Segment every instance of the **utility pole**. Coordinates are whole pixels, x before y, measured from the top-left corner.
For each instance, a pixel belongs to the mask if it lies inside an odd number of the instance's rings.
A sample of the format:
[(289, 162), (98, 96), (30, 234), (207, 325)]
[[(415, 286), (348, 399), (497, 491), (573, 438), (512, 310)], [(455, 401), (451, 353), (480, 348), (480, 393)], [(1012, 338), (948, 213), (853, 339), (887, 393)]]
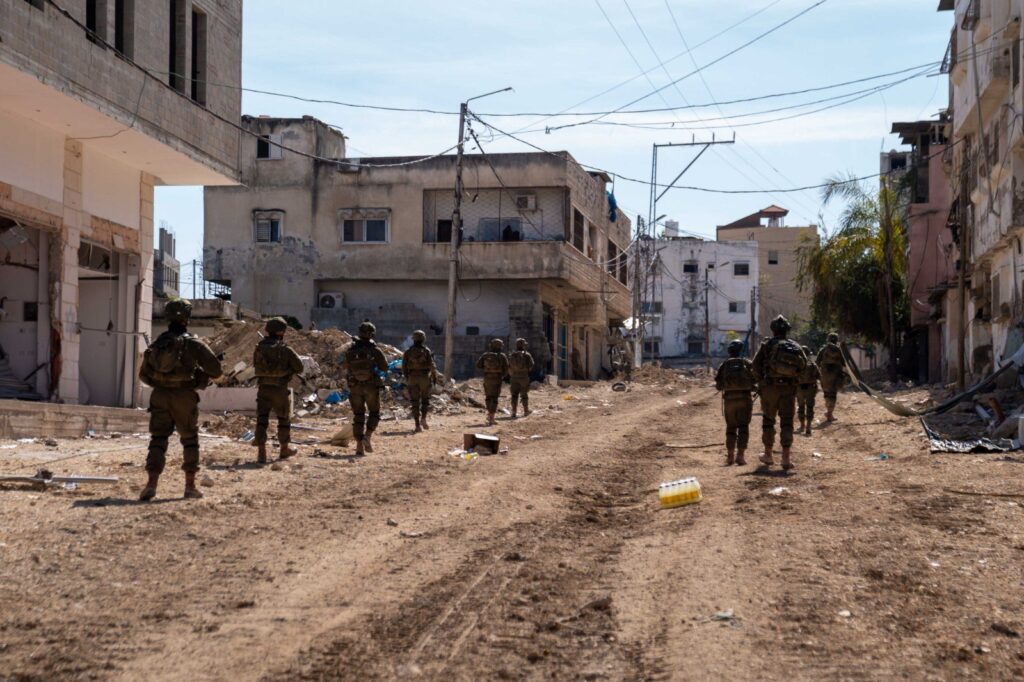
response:
[(705, 299), (704, 303), (705, 329), (705, 350), (706, 368), (710, 370), (711, 364), (710, 333), (709, 301), (710, 297), (710, 282), (709, 278), (710, 268), (705, 264)]
[(461, 207), (463, 191), (463, 165), (466, 121), (469, 114), (468, 103), (477, 99), (512, 90), (511, 86), (470, 98), (460, 104), (459, 127), (456, 160), (456, 172), (449, 257), (448, 300), (445, 341), (444, 370), (446, 381), (452, 379), (454, 374), (454, 356), (456, 307), (459, 261), (459, 251), (462, 235), (462, 222)]
[(641, 280), (641, 248), (643, 243), (642, 236), (645, 230), (643, 217), (638, 215), (637, 220), (635, 236), (633, 244), (633, 259), (634, 269), (632, 332), (634, 367), (638, 368), (642, 366), (643, 345), (642, 340), (642, 327), (639, 318), (642, 313), (642, 297), (640, 284)]
[(757, 286), (755, 285), (751, 290), (751, 303), (750, 305), (751, 311), (750, 332), (748, 336), (749, 343), (748, 346), (748, 354), (752, 355), (753, 349), (756, 344), (757, 314), (756, 310), (757, 304)]
[[(653, 144), (652, 151), (652, 164), (651, 187), (648, 222), (648, 228), (653, 234), (656, 229), (657, 216), (656, 209), (657, 202), (670, 190), (707, 150), (710, 146), (720, 144), (735, 144), (735, 133), (731, 140), (717, 140), (713, 133), (711, 141), (697, 141), (693, 135), (691, 142)], [(702, 148), (696, 155), (673, 180), (658, 193), (658, 149), (666, 147), (689, 147), (698, 146)]]
[(195, 299), (196, 297), (196, 260), (192, 260), (192, 289), (193, 287), (192, 298)]

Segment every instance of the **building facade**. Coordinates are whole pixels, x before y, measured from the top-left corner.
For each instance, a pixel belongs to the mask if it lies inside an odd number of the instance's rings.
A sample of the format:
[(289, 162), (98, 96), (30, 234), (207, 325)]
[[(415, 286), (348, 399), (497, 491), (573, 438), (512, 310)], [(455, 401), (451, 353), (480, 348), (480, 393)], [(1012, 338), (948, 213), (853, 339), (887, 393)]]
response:
[[(345, 159), (345, 136), (314, 118), (281, 119), (245, 118), (242, 123), (261, 137), (241, 150), (243, 187), (205, 189), (204, 271), (206, 278), (231, 287), (233, 302), (264, 314), (289, 314), (303, 324), (354, 330), (365, 318), (375, 322), (382, 340), (401, 345), (415, 328), (423, 329), (439, 358), (443, 356), (455, 173), (454, 156)], [(626, 255), (631, 225), (624, 215), (611, 216), (604, 175), (585, 172), (566, 152), (466, 155), (460, 273), (456, 323), (455, 374), (472, 375), (475, 359), (491, 338), (527, 338), (541, 370), (567, 378), (597, 378), (608, 365), (608, 328), (630, 316)]]
[(906, 255), (910, 326), (904, 345), (903, 368), (921, 383), (948, 381), (949, 338), (943, 302), (948, 293), (956, 284), (956, 251), (949, 225), (951, 191), (946, 160), (948, 118), (943, 114), (939, 119), (894, 123), (892, 129), (912, 151), (906, 153), (907, 162), (902, 182), (905, 186), (907, 251)]
[(756, 320), (756, 292), (760, 269), (758, 242), (716, 242), (693, 237), (667, 237), (656, 242), (657, 247), (655, 298), (644, 303), (643, 314), (646, 321), (645, 356), (662, 359), (703, 362), (706, 357), (723, 357), (729, 342), (735, 339), (746, 341)]
[(817, 226), (785, 226), (785, 217), (789, 211), (784, 208), (772, 205), (748, 216), (717, 228), (717, 240), (721, 242), (752, 241), (758, 244), (759, 265), (757, 335), (766, 335), (771, 320), (782, 313), (793, 325), (810, 321), (810, 294), (799, 290), (796, 281), (799, 270), (798, 249), (818, 242)]
[[(6, 314), (0, 317), (0, 342), (19, 377), (32, 373), (35, 390), (48, 399), (71, 403), (129, 406), (137, 403), (137, 362), (150, 332), (154, 275), (153, 186), (236, 183), (239, 132), (233, 125), (240, 113), (241, 0), (67, 0), (58, 4), (41, 0), (0, 0), (0, 249), (0, 289)], [(235, 87), (207, 89), (207, 80)]]
[(180, 296), (180, 264), (176, 257), (176, 237), (164, 227), (160, 226), (157, 245), (154, 255), (154, 295), (158, 298), (172, 298)]
[(967, 382), (981, 375), (1021, 345), (1020, 321), (1024, 318), (1022, 295), (1022, 239), (1024, 235), (1024, 139), (1017, 113), (1024, 107), (1024, 90), (1021, 86), (1021, 17), (1024, 6), (1022, 0), (991, 0), (984, 2), (942, 0), (939, 11), (952, 10), (953, 29), (943, 68), (949, 74), (951, 129), (948, 154), (951, 160), (952, 208), (949, 220), (962, 267), (963, 283), (945, 293), (943, 304), (949, 335), (950, 374)]

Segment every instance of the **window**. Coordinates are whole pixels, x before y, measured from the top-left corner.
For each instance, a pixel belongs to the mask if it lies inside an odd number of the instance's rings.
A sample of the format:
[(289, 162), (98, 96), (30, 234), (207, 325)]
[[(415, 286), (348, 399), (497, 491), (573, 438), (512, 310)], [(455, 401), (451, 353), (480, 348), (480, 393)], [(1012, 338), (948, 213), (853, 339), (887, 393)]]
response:
[(768, 264), (773, 265), (777, 265), (779, 262), (779, 252), (776, 250), (768, 250)]
[(451, 219), (439, 219), (437, 222), (437, 233), (436, 241), (442, 243), (450, 243), (452, 234), (453, 222)]
[(654, 302), (643, 302), (642, 307), (643, 313), (648, 314), (663, 314), (663, 303), (659, 301)]
[(730, 301), (728, 309), (730, 313), (746, 313), (746, 301)]
[(185, 92), (185, 61), (186, 53), (185, 36), (186, 21), (184, 0), (169, 0), (168, 78), (168, 82), (171, 87), (181, 92)]
[(480, 218), (477, 224), (476, 235), (471, 234), (467, 240), (471, 241), (493, 242), (498, 241), (521, 241), (523, 237), (523, 227), (521, 218)]
[(134, 0), (115, 0), (114, 46), (117, 51), (129, 57), (133, 56), (134, 28)]
[(100, 0), (86, 0), (86, 26), (88, 30), (95, 34), (99, 34), (99, 18), (103, 9), (97, 5), (101, 4)]
[(282, 149), (280, 145), (283, 137), (279, 134), (269, 134), (265, 135), (260, 135), (257, 139), (256, 159), (260, 160), (274, 160), (282, 158)]
[(592, 223), (588, 227), (587, 254), (590, 259), (596, 262), (600, 262), (600, 252), (598, 246), (598, 232), (596, 228)]
[(615, 278), (619, 259), (619, 253), (617, 245), (613, 242), (609, 240), (608, 245), (608, 250), (606, 266), (609, 275)]
[(254, 213), (254, 238), (257, 243), (280, 243), (282, 239), (283, 212), (271, 211), (259, 211)]
[(207, 98), (206, 92), (207, 70), (207, 15), (193, 5), (191, 35), (192, 40), (191, 49), (191, 97), (193, 101), (205, 105)]
[(643, 352), (649, 355), (656, 356), (660, 355), (660, 337), (654, 337), (649, 339), (645, 339), (643, 345)]
[(703, 354), (703, 343), (700, 341), (688, 341), (687, 348), (687, 353), (693, 355), (699, 355)]
[(628, 276), (628, 253), (625, 251), (621, 251), (619, 258), (619, 265), (618, 278), (621, 284), (626, 285)]
[(582, 213), (578, 210), (574, 208), (573, 213), (572, 236), (572, 243), (574, 247), (582, 253), (584, 249), (585, 219)]
[(733, 264), (734, 272), (734, 276), (739, 277), (744, 277), (749, 276), (750, 270), (749, 263), (742, 262), (738, 262)]
[(466, 326), (465, 331), (465, 335), (470, 336), (479, 336), (480, 331), (478, 326)]
[(344, 219), (343, 224), (343, 242), (350, 243), (382, 243), (387, 242), (387, 219)]
[(688, 261), (683, 263), (683, 274), (697, 274), (699, 266), (697, 261)]

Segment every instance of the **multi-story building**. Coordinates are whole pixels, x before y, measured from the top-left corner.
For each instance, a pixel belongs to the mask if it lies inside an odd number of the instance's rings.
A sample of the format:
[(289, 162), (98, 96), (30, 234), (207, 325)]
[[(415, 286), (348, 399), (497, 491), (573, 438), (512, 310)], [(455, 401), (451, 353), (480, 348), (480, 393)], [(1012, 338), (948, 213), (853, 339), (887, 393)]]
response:
[(656, 241), (657, 256), (654, 271), (653, 295), (643, 303), (643, 316), (646, 321), (644, 343), (645, 356), (666, 360), (677, 359), (703, 362), (706, 357), (720, 357), (726, 355), (726, 347), (732, 339), (748, 340), (756, 318), (756, 292), (759, 272), (758, 242), (714, 242), (695, 237), (674, 237), (674, 231), (667, 231), (667, 236)]
[(794, 324), (810, 321), (810, 294), (799, 290), (796, 280), (799, 269), (798, 249), (818, 242), (817, 226), (786, 226), (784, 221), (789, 209), (773, 205), (717, 228), (717, 241), (753, 241), (758, 243), (759, 270), (757, 335), (766, 334), (770, 320), (782, 313)]
[[(243, 125), (261, 138), (241, 148), (242, 187), (206, 188), (204, 270), (206, 278), (231, 287), (232, 301), (265, 314), (289, 314), (305, 324), (354, 330), (363, 319), (372, 319), (382, 340), (400, 345), (414, 329), (422, 328), (439, 358), (443, 355), (455, 174), (454, 156), (345, 159), (345, 137), (317, 119), (243, 118)], [(541, 370), (567, 378), (597, 378), (608, 363), (608, 329), (629, 317), (631, 308), (625, 250), (629, 243), (630, 222), (610, 208), (604, 174), (586, 172), (567, 152), (466, 155), (455, 353), (455, 375), (472, 374), (475, 358), (490, 338), (527, 338)]]
[(180, 264), (176, 257), (176, 237), (162, 225), (159, 229), (158, 245), (154, 255), (154, 281), (153, 286), (155, 296), (159, 298), (171, 298), (180, 296)]
[[(18, 377), (32, 374), (35, 391), (50, 399), (69, 403), (132, 406), (137, 399), (137, 363), (151, 329), (153, 270), (153, 202), (155, 185), (235, 184), (237, 178), (242, 0), (0, 0), (0, 292), (5, 312), (0, 318), (0, 341)], [(207, 80), (229, 87), (208, 87)]]
[(942, 303), (947, 293), (956, 283), (956, 253), (948, 223), (951, 198), (951, 187), (944, 163), (947, 140), (948, 117), (943, 113), (939, 119), (894, 123), (892, 129), (911, 150), (905, 153), (907, 162), (899, 172), (907, 175), (901, 180), (906, 186), (906, 227), (907, 249), (906, 255), (910, 326), (904, 346), (903, 362), (905, 371), (916, 374), (916, 380), (923, 383), (950, 380), (946, 372), (950, 355), (948, 346), (949, 336)]
[(1022, 239), (1024, 235), (1024, 154), (1021, 150), (1024, 139), (1019, 113), (1024, 109), (1024, 90), (1021, 86), (1021, 32), (1022, 0), (941, 0), (939, 11), (953, 10), (953, 29), (943, 66), (950, 79), (950, 110), (952, 121), (948, 150), (951, 157), (952, 199), (953, 209), (950, 222), (963, 266), (963, 283), (945, 295), (944, 309), (954, 351), (948, 355), (951, 375), (965, 381), (982, 374), (1020, 345), (1020, 335), (1014, 332), (1024, 316), (1022, 293)]

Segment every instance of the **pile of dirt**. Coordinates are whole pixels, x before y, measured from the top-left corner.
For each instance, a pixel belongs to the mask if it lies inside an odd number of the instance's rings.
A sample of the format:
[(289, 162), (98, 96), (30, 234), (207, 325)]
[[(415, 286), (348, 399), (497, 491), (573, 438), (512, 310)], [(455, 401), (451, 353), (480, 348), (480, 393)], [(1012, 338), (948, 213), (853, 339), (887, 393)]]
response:
[(672, 384), (682, 381), (690, 381), (707, 376), (705, 368), (683, 369), (673, 369), (651, 364), (633, 370), (631, 379), (635, 383), (649, 385), (661, 385)]

